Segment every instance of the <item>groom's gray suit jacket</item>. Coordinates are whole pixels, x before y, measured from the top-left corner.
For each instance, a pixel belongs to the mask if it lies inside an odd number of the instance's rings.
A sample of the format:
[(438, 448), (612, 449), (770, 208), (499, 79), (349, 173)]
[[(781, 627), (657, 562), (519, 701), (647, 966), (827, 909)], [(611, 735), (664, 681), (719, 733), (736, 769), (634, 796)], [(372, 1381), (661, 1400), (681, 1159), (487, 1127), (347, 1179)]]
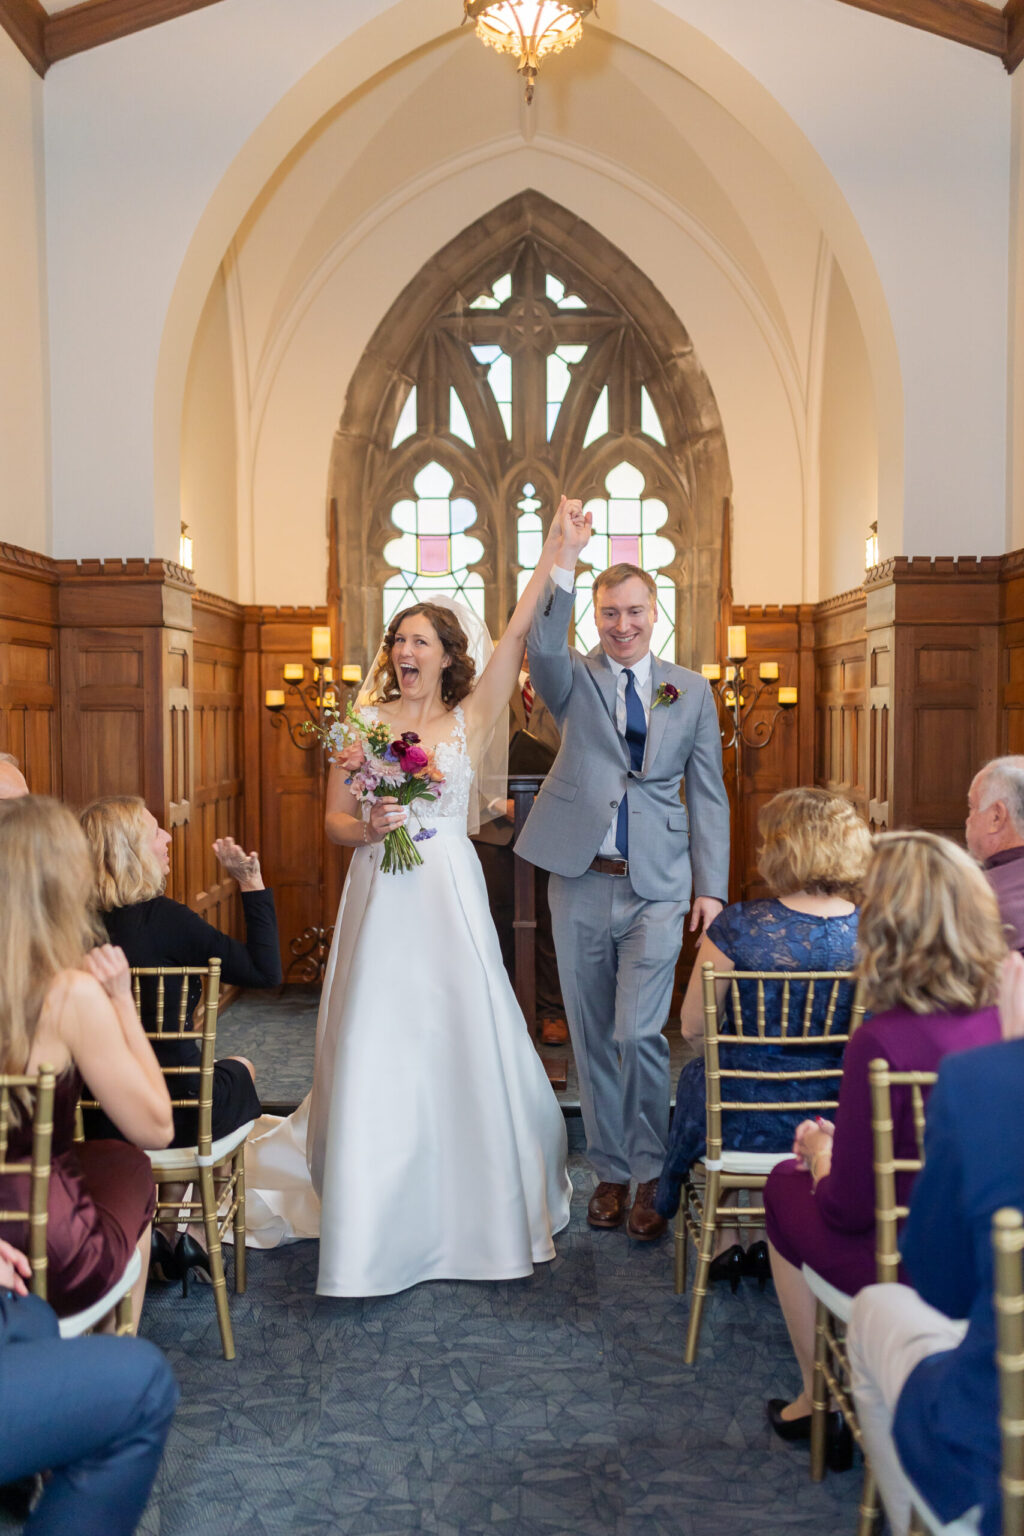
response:
[[(651, 706), (662, 683), (679, 689), (679, 700), (651, 708), (643, 769), (635, 776), (630, 769), (627, 745), (616, 725), (616, 678), (600, 646), (586, 657), (566, 644), (574, 596), (549, 579), (547, 592), (534, 617), (528, 643), (531, 678), (562, 732), (561, 747), (516, 845), (516, 853), (537, 866), (571, 879), (584, 874), (597, 854), (624, 793), (629, 790), (629, 876), (636, 895), (647, 901), (688, 901), (691, 893), (728, 900), (730, 815), (722, 773), (720, 725), (714, 699), (703, 676), (652, 656)], [(680, 801), (680, 781), (685, 781), (686, 805)]]

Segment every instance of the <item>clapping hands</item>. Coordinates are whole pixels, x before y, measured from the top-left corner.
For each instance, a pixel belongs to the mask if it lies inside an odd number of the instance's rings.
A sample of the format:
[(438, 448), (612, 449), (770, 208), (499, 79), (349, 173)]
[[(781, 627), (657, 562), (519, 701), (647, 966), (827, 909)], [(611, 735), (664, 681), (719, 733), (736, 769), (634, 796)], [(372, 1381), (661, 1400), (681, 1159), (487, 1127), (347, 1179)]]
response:
[(259, 856), (256, 851), (246, 854), (233, 838), (228, 836), (216, 840), (212, 845), (216, 858), (226, 873), (237, 879), (241, 890), (248, 891), (262, 890), (264, 886), (260, 866)]

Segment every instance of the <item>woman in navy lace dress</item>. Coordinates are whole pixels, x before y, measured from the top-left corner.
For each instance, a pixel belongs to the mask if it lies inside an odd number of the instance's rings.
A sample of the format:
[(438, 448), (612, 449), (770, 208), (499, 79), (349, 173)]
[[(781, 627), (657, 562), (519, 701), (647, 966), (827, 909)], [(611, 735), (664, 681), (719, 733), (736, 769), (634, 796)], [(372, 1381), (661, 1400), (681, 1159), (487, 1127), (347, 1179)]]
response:
[[(680, 1013), (683, 1037), (695, 1045), (704, 1039), (701, 966), (709, 960), (717, 970), (841, 970), (853, 968), (858, 915), (855, 903), (871, 847), (870, 832), (848, 799), (819, 788), (800, 788), (781, 792), (762, 808), (758, 824), (761, 843), (757, 864), (762, 878), (774, 893), (773, 897), (729, 905), (710, 925), (699, 949)], [(684, 1066), (679, 1078), (667, 1156), (656, 1194), (655, 1207), (668, 1218), (676, 1213), (685, 1174), (705, 1151), (706, 1119), (704, 1054)], [(723, 1114), (723, 1146), (755, 1151), (787, 1152), (803, 1112)], [(842, 1045), (837, 1043), (831, 1058), (826, 1047), (780, 1047), (793, 1071), (823, 1068), (835, 1062), (836, 1080), (820, 1079), (822, 1096), (835, 1096), (841, 1069)], [(739, 1232), (727, 1229), (719, 1233), (719, 1252), (731, 1262), (716, 1267), (713, 1277), (741, 1271), (743, 1254), (736, 1241)], [(751, 1047), (749, 1063), (738, 1049), (730, 1051), (729, 1068), (767, 1070), (771, 1048)], [(766, 1033), (779, 1034), (782, 988), (765, 988)], [(819, 985), (815, 990), (810, 1034), (822, 1034), (831, 988)], [(728, 982), (717, 983), (722, 1033), (732, 1029), (732, 1004)], [(840, 1033), (853, 998), (853, 984), (843, 984), (832, 1029)], [(753, 1017), (756, 982), (738, 983), (744, 1019)], [(799, 1080), (778, 1083), (778, 1097), (806, 1098), (806, 1083)], [(760, 1092), (758, 1084), (739, 1079), (730, 1084), (731, 1096), (753, 1098)], [(802, 1016), (805, 989), (795, 985), (791, 991), (791, 1016)]]

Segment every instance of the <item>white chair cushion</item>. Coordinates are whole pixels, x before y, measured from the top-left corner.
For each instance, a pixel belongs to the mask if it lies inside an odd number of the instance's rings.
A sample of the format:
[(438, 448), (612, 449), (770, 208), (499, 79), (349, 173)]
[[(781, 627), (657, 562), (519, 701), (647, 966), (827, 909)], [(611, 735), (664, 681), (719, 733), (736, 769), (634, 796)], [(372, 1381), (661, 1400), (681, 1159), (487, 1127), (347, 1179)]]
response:
[(113, 1309), (116, 1304), (133, 1286), (141, 1271), (141, 1261), (137, 1248), (120, 1278), (97, 1302), (80, 1312), (61, 1319), (58, 1324), (61, 1338), (73, 1338), (85, 1333), (105, 1318)]
[(724, 1172), (734, 1175), (766, 1176), (779, 1164), (792, 1158), (792, 1152), (778, 1153), (771, 1153), (736, 1150), (723, 1150), (721, 1160), (717, 1163), (711, 1162), (704, 1156), (700, 1160), (704, 1167), (718, 1167)]
[(849, 1322), (854, 1298), (829, 1283), (808, 1265), (804, 1264), (801, 1269), (805, 1280), (816, 1299), (824, 1303), (831, 1313), (845, 1323)]
[[(147, 1155), (155, 1168), (168, 1169), (190, 1166), (201, 1166), (198, 1146), (190, 1146), (147, 1151)], [(202, 1161), (209, 1166), (215, 1166), (233, 1153), (241, 1143), (245, 1142), (256, 1121), (250, 1121), (232, 1131), (212, 1144), (210, 1156)]]

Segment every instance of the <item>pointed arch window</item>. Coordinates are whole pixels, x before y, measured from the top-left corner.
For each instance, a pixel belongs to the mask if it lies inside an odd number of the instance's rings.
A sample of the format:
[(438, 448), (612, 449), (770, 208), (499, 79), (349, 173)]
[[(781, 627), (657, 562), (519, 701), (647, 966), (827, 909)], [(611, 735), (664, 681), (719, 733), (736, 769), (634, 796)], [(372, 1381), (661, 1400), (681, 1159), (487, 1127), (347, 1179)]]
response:
[(653, 644), (659, 655), (689, 662), (689, 631), (681, 638), (678, 591), (691, 581), (694, 566), (686, 403), (675, 399), (663, 361), (638, 321), (564, 252), (528, 232), (453, 292), (425, 327), (397, 370), (391, 409), (379, 417), (381, 432), (367, 483), (366, 582), (384, 588), (382, 620), (388, 621), (402, 604), (440, 592), (463, 597), (498, 632), (535, 566), (561, 490), (581, 497), (594, 514), (595, 535), (582, 568), (574, 622), (576, 644), (589, 649), (597, 640), (590, 586), (594, 575), (616, 562), (638, 563), (655, 578), (659, 605)]

